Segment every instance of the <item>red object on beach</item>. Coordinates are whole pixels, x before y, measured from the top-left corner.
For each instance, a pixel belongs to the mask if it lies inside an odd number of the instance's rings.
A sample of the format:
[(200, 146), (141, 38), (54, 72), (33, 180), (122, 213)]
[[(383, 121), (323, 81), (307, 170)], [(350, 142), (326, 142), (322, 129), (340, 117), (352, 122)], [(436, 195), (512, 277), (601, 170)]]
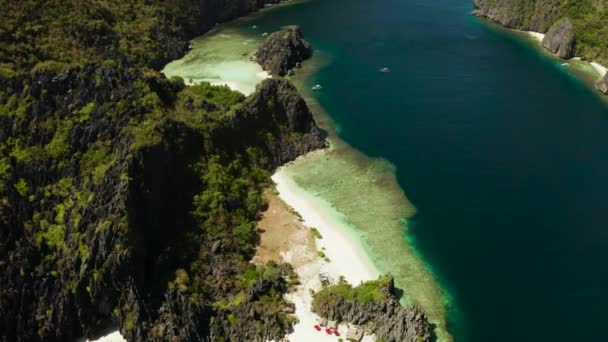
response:
[(314, 329), (318, 331), (322, 330), (320, 329), (322, 328), (318, 325), (314, 325)]
[(331, 335), (332, 333), (331, 329), (330, 328), (326, 328), (325, 331), (327, 334)]
[(338, 329), (334, 330), (334, 335), (336, 336), (340, 336), (340, 334), (338, 330), (336, 330)]

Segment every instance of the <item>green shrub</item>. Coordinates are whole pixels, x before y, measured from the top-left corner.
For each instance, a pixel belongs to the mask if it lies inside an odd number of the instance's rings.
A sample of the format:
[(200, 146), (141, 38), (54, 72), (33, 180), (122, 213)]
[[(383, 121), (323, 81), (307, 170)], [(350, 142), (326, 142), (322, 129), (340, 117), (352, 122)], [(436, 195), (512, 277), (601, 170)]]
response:
[(76, 121), (79, 122), (84, 122), (89, 120), (96, 109), (97, 107), (95, 103), (91, 102), (79, 110), (74, 113), (78, 116), (77, 117)]
[(313, 235), (316, 239), (322, 239), (322, 235), (320, 233), (317, 228), (313, 227), (310, 228), (310, 229)]
[(69, 150), (69, 145), (67, 141), (70, 131), (72, 127), (72, 123), (70, 120), (66, 120), (58, 126), (53, 138), (44, 148), (49, 157), (55, 158), (59, 158), (65, 156)]
[(313, 308), (316, 303), (331, 303), (340, 300), (355, 301), (363, 303), (374, 301), (385, 301), (387, 298), (382, 289), (387, 287), (390, 281), (390, 277), (380, 277), (379, 279), (370, 281), (364, 282), (358, 286), (354, 287), (344, 281), (341, 281), (337, 284), (325, 287), (313, 295)]
[(14, 184), (14, 187), (18, 194), (23, 197), (26, 197), (29, 191), (29, 187), (27, 182), (24, 178), (20, 178), (16, 184)]

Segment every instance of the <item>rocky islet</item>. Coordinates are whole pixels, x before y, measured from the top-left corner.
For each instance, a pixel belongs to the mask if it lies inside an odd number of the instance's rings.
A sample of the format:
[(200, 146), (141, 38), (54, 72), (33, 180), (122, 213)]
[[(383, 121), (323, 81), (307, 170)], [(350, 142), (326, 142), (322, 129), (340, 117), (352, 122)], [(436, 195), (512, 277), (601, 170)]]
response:
[(274, 76), (285, 76), (303, 61), (311, 57), (313, 51), (311, 46), (303, 37), (302, 30), (297, 26), (294, 25), (290, 26), (286, 26), (268, 36), (258, 49), (255, 55), (256, 61), (267, 71)]

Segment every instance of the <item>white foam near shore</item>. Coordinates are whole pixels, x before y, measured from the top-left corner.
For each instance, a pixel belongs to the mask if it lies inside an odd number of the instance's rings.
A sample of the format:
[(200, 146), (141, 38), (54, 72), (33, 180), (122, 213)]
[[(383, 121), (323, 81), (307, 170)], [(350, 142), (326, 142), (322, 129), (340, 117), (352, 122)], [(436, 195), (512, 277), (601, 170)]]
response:
[(608, 68), (596, 62), (590, 62), (591, 66), (599, 73), (601, 77), (604, 77), (608, 72)]
[[(602, 77), (607, 74), (608, 70), (608, 68), (596, 62), (589, 62), (589, 63), (598, 74)], [(537, 32), (529, 31), (525, 31), (527, 34), (537, 41), (542, 43), (543, 40), (545, 36), (545, 34)], [(581, 57), (574, 57), (573, 60), (581, 61)]]
[(531, 37), (540, 42), (542, 42), (545, 36), (545, 34), (537, 32), (529, 31), (526, 32), (531, 36)]
[(103, 336), (96, 340), (87, 340), (87, 342), (126, 342), (126, 339), (122, 336), (118, 330), (115, 330), (117, 331), (112, 332), (107, 335)]
[[(328, 258), (329, 263), (320, 258), (314, 262), (295, 268), (301, 282), (296, 291), (286, 295), (296, 306), (296, 315), (299, 322), (295, 324), (293, 333), (288, 336), (290, 342), (329, 341), (335, 342), (339, 337), (317, 331), (312, 327), (317, 324), (317, 316), (311, 312), (312, 299), (311, 290), (316, 291), (322, 287), (318, 274), (326, 274), (336, 282), (341, 276), (355, 286), (366, 280), (376, 279), (380, 274), (368, 257), (357, 239), (349, 233), (347, 225), (341, 215), (322, 199), (307, 192), (298, 186), (287, 173), (285, 167), (281, 167), (272, 177), (280, 198), (293, 208), (301, 215), (304, 225), (316, 228), (323, 238), (316, 240), (317, 247)], [(291, 262), (295, 256), (292, 250), (283, 255), (284, 261)], [(349, 328), (345, 325), (339, 325), (338, 330), (343, 339)], [(374, 336), (366, 336), (364, 341), (375, 341)]]

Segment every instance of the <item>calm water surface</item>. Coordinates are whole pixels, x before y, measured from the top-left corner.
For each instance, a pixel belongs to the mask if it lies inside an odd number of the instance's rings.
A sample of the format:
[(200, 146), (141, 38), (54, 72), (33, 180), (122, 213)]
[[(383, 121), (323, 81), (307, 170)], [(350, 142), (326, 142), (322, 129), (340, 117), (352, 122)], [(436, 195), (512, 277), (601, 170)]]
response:
[[(281, 8), (255, 20), (260, 30), (272, 31), (285, 24), (299, 24), (316, 48), (333, 55), (333, 61), (310, 81), (324, 86), (316, 96), (334, 120), (343, 139), (369, 156), (385, 158), (396, 166), (398, 181), (419, 211), (411, 223), (416, 246), (453, 298), (450, 314), (451, 329), (457, 341), (606, 341), (608, 298), (608, 184), (608, 111), (603, 102), (580, 82), (560, 69), (560, 63), (543, 56), (520, 39), (490, 27), (469, 16), (471, 0), (317, 0), (304, 4)], [(384, 65), (392, 70), (386, 74), (377, 72)]]

